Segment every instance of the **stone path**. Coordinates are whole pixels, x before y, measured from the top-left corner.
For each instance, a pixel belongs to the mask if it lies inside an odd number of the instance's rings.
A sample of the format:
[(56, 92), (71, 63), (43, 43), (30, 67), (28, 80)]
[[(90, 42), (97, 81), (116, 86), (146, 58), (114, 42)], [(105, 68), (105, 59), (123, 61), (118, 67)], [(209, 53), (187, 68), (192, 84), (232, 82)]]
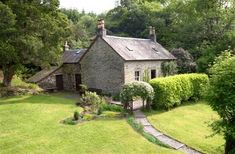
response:
[(143, 125), (144, 129), (145, 132), (150, 134), (154, 136), (157, 139), (163, 143), (173, 148), (174, 149), (181, 151), (188, 154), (201, 154), (201, 152), (197, 151), (194, 149), (172, 138), (164, 134), (163, 134), (152, 126), (149, 122), (146, 117), (143, 113), (143, 112), (139, 110), (135, 110), (137, 111), (134, 111), (134, 115), (135, 121)]

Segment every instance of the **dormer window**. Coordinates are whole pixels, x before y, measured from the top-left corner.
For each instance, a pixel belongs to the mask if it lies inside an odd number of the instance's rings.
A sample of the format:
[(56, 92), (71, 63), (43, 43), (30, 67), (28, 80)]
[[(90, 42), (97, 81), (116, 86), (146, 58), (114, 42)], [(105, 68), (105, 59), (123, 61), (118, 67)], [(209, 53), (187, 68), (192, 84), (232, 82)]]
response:
[(154, 47), (152, 47), (153, 50), (157, 52), (160, 52)]
[(131, 49), (131, 48), (126, 46), (126, 47), (129, 51), (133, 51), (133, 49)]

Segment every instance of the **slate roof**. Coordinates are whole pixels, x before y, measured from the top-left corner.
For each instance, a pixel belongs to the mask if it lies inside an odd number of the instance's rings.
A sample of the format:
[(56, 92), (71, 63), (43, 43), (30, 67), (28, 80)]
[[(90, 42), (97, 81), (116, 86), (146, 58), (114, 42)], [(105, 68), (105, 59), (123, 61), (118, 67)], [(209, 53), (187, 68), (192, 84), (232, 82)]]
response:
[(62, 59), (63, 63), (68, 64), (72, 63), (76, 63), (79, 62), (80, 59), (84, 53), (85, 53), (86, 49), (78, 49), (74, 50), (69, 50), (64, 52), (62, 56)]
[(53, 66), (48, 69), (44, 69), (37, 73), (33, 76), (27, 80), (28, 82), (35, 83), (39, 82), (44, 79), (44, 78), (48, 76), (52, 73), (56, 71), (59, 67), (57, 66)]
[(149, 39), (145, 39), (133, 38), (124, 37), (108, 36), (108, 35), (101, 38), (110, 45), (123, 59), (128, 61), (139, 60), (171, 60), (176, 59), (171, 53), (158, 43), (153, 41)]

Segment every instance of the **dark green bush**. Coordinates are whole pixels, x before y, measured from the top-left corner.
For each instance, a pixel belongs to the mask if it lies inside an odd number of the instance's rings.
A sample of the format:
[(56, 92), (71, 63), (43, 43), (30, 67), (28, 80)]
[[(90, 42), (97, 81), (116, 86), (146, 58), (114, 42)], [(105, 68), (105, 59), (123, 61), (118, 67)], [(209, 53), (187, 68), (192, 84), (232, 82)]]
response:
[(118, 93), (114, 95), (113, 94), (112, 99), (115, 101), (120, 101), (120, 93)]
[(179, 106), (182, 102), (187, 101), (193, 99), (200, 99), (202, 98), (205, 91), (208, 86), (209, 82), (208, 77), (206, 74), (196, 74), (192, 73), (194, 74), (184, 74), (166, 77), (164, 78), (157, 78), (150, 81), (150, 83), (154, 89), (155, 93), (153, 102), (153, 106), (156, 108), (165, 109), (169, 109), (175, 106)]
[(80, 115), (78, 111), (75, 111), (74, 114), (74, 120), (79, 120), (80, 119)]
[(124, 111), (123, 107), (117, 105), (104, 103), (103, 105), (102, 103), (101, 110), (104, 111), (108, 111), (119, 112), (123, 112)]

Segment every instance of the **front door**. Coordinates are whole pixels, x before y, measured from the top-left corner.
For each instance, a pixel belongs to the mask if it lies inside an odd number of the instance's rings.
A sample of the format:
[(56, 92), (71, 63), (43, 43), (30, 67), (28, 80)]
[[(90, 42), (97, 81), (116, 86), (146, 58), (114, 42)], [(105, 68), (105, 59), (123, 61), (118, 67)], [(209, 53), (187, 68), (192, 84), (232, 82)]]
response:
[(76, 90), (79, 91), (81, 89), (80, 86), (80, 84), (82, 84), (81, 78), (81, 74), (75, 74)]
[(63, 75), (56, 75), (56, 84), (57, 90), (63, 90), (64, 89), (63, 82)]

